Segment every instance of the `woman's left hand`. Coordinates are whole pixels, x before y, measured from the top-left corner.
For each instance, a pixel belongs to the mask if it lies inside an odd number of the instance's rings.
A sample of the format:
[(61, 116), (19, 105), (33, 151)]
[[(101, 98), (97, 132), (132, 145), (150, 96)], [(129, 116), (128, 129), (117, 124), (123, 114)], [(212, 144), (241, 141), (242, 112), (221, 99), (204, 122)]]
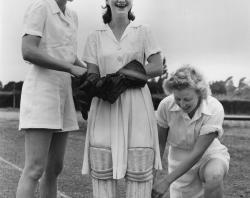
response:
[(165, 176), (164, 178), (157, 181), (153, 184), (153, 190), (152, 188), (151, 198), (162, 198), (166, 192), (167, 192), (170, 185), (170, 184), (167, 178)]
[(77, 56), (76, 59), (74, 63), (75, 66), (77, 66), (87, 69), (87, 65), (85, 64), (83, 63), (85, 62), (80, 61)]
[(76, 61), (75, 66), (81, 67), (87, 69), (87, 66), (85, 65), (81, 62), (77, 62)]

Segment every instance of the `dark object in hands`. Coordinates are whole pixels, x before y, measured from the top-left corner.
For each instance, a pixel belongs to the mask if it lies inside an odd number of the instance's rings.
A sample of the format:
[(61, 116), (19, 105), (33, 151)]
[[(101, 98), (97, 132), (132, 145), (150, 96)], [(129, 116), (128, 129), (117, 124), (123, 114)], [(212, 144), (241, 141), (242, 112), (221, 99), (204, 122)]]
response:
[(90, 108), (90, 106), (92, 99), (96, 94), (96, 90), (97, 91), (95, 87), (96, 84), (100, 78), (101, 77), (97, 74), (93, 73), (89, 73), (85, 72), (80, 78), (75, 79), (73, 84), (73, 88), (76, 87), (76, 89), (73, 89), (75, 99), (78, 107), (81, 112), (83, 118), (86, 120), (88, 116), (88, 112)]
[(102, 99), (111, 103), (111, 104), (115, 102), (120, 95), (126, 90), (132, 88), (134, 89), (144, 87), (147, 82), (146, 72), (142, 64), (138, 60), (133, 60), (119, 70), (115, 73), (106, 75), (106, 76), (101, 78), (96, 74), (84, 74), (81, 78), (82, 84), (77, 88), (75, 96), (79, 106), (81, 112), (84, 119), (85, 119), (86, 121), (92, 98), (96, 96)]
[(113, 104), (117, 99), (125, 90), (133, 88), (133, 89), (138, 88), (144, 87), (147, 82), (147, 79), (146, 72), (143, 66), (139, 61), (135, 60), (133, 60), (119, 70), (115, 73), (106, 75), (106, 77), (102, 78), (101, 79), (97, 84), (97, 88), (99, 89), (98, 93), (98, 97)]

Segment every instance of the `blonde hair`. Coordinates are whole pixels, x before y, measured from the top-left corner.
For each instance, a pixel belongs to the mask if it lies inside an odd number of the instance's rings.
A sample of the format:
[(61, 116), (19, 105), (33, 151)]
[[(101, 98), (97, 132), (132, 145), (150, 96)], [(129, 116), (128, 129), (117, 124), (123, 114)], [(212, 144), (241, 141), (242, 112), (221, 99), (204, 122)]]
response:
[(208, 95), (211, 95), (211, 91), (209, 85), (205, 80), (203, 76), (193, 67), (189, 65), (184, 65), (171, 75), (171, 77), (165, 81), (164, 80), (163, 87), (164, 91), (170, 93), (171, 93), (175, 90), (182, 90), (187, 88), (191, 88), (195, 90), (201, 97), (201, 98), (206, 99)]

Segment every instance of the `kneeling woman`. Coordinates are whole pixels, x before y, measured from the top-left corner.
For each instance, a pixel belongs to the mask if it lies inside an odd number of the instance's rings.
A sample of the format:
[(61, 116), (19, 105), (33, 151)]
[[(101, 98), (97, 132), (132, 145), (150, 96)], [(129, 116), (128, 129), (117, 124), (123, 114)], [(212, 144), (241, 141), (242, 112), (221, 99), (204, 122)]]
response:
[(159, 137), (160, 144), (164, 144), (164, 149), (167, 140), (169, 144), (168, 163), (168, 170), (169, 174), (164, 178), (155, 182), (152, 193), (152, 197), (156, 198), (161, 197), (165, 194), (170, 186), (170, 198), (181, 198), (185, 197), (192, 198), (219, 198), (223, 197), (223, 180), (228, 171), (230, 157), (227, 148), (219, 142), (219, 138), (223, 135), (223, 130), (222, 126), (224, 117), (224, 111), (220, 102), (210, 95), (210, 91), (209, 86), (201, 75), (193, 68), (189, 66), (184, 66), (176, 71), (164, 84), (164, 88), (172, 94), (161, 101), (156, 114), (158, 122)]

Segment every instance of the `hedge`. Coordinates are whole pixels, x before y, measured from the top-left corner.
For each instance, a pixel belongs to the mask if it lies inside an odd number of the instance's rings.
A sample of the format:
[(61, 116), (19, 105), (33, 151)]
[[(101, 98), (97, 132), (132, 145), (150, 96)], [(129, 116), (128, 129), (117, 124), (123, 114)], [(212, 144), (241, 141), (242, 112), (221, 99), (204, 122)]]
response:
[[(246, 115), (250, 115), (250, 101), (248, 100), (220, 100), (224, 108), (225, 114), (231, 114)], [(10, 92), (6, 93), (1, 92), (0, 95), (0, 108), (11, 107), (13, 107), (13, 96)], [(154, 107), (156, 110), (160, 102), (165, 96), (165, 95), (158, 94), (156, 95), (152, 95), (153, 105), (154, 103)], [(20, 91), (19, 93), (17, 92), (15, 97), (16, 99), (15, 104), (17, 108), (20, 106)]]
[[(237, 100), (233, 99), (235, 100), (220, 100), (224, 108), (225, 114), (231, 114), (246, 115), (250, 115), (250, 100)], [(155, 110), (158, 106), (161, 100), (167, 96), (161, 95), (153, 95), (152, 98)]]
[[(13, 98), (14, 100), (13, 93), (11, 92), (1, 92), (0, 95), (0, 108), (11, 107), (13, 107)], [(20, 107), (20, 99), (21, 93), (19, 92), (18, 91), (15, 95), (15, 107), (18, 108)]]

